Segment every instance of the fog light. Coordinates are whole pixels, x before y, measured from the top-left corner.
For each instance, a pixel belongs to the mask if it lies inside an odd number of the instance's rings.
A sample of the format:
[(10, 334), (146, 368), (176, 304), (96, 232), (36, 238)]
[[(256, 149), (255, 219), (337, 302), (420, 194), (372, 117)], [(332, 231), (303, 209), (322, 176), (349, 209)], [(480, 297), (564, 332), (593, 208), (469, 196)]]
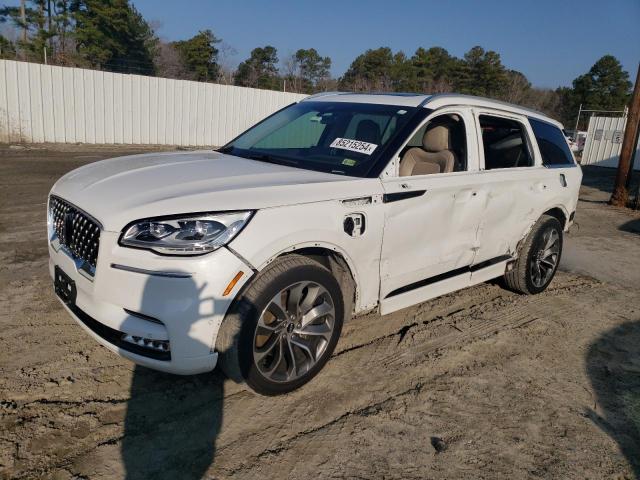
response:
[(122, 335), (122, 340), (132, 344), (137, 345), (141, 347), (161, 352), (166, 352), (170, 351), (170, 342), (167, 340), (155, 340), (133, 335), (127, 334)]

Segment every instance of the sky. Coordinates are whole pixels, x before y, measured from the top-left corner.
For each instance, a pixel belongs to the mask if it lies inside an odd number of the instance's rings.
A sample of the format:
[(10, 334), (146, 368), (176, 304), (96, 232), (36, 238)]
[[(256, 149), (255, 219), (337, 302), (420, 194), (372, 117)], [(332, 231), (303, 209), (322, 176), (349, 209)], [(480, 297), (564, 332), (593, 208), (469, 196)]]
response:
[(575, 77), (586, 72), (603, 54), (614, 54), (634, 78), (640, 58), (640, 0), (437, 0), (262, 0), (190, 0), (179, 2), (155, 0), (132, 0), (146, 19), (160, 23), (159, 35), (169, 40), (184, 39), (203, 29), (209, 28), (238, 52), (230, 59), (233, 66), (248, 57), (253, 48), (270, 44), (277, 48), (281, 60), (301, 48), (315, 48), (322, 56), (330, 56), (333, 62), (332, 75), (342, 75), (355, 57), (369, 48), (388, 46), (394, 51), (401, 50), (410, 56), (419, 47), (440, 46), (459, 57), (475, 45), (498, 51), (506, 67), (523, 72), (535, 86), (546, 87), (568, 86)]
[[(535, 86), (546, 87), (569, 86), (574, 78), (586, 72), (603, 54), (614, 54), (634, 79), (640, 57), (640, 0), (319, 0), (184, 0), (180, 2), (165, 0), (131, 0), (144, 17), (156, 26), (158, 34), (166, 40), (188, 39), (200, 30), (209, 29), (238, 53), (227, 60), (232, 68), (249, 56), (251, 50), (257, 46), (274, 45), (281, 61), (300, 48), (315, 48), (321, 55), (332, 57), (332, 75), (341, 76), (355, 57), (369, 48), (388, 46), (394, 51), (403, 50), (409, 57), (419, 47), (442, 46), (458, 58), (475, 45), (499, 52), (506, 67), (523, 72)], [(18, 4), (16, 0), (5, 4)]]

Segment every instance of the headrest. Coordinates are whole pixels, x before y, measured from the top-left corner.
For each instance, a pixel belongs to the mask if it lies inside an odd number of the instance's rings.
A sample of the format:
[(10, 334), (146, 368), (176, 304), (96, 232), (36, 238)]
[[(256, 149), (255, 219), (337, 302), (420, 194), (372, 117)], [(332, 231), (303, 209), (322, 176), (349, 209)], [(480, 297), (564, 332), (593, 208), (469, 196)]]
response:
[(444, 125), (438, 125), (434, 126), (429, 126), (425, 132), (422, 141), (422, 145), (425, 151), (434, 153), (449, 149), (450, 145), (450, 134), (449, 127)]
[(356, 131), (356, 139), (362, 141), (375, 144), (379, 144), (380, 138), (380, 129), (378, 125), (375, 121), (371, 120), (361, 120), (358, 124)]

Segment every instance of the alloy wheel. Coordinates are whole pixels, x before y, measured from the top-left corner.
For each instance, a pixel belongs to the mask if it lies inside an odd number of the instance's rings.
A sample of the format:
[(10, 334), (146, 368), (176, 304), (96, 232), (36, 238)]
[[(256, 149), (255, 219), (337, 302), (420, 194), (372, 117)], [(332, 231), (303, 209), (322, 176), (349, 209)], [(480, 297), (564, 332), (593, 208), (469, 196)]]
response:
[(330, 294), (324, 287), (314, 282), (307, 281), (294, 284), (282, 290), (274, 296), (260, 315), (254, 336), (253, 349), (253, 356), (255, 364), (262, 375), (272, 381), (281, 383), (294, 381), (312, 369), (325, 352), (333, 334), (335, 323), (335, 306)]
[(534, 285), (539, 288), (544, 286), (550, 280), (554, 273), (559, 260), (560, 244), (560, 235), (555, 228), (549, 228), (543, 233), (541, 247), (537, 253), (532, 256), (530, 268), (531, 268), (531, 278)]

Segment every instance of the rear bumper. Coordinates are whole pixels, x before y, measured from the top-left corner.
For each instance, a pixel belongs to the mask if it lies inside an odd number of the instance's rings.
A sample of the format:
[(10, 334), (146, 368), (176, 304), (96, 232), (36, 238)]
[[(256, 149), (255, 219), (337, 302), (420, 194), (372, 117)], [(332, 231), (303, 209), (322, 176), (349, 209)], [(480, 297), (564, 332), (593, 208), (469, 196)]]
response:
[[(253, 274), (252, 269), (225, 247), (209, 254), (197, 257), (162, 257), (151, 252), (120, 247), (117, 243), (117, 233), (102, 231), (100, 241), (100, 249), (94, 278), (90, 278), (83, 272), (77, 270), (76, 265), (67, 252), (49, 245), (50, 262), (49, 267), (52, 279), (56, 265), (74, 281), (77, 293), (74, 305), (69, 306), (62, 302), (68, 312), (95, 340), (112, 351), (138, 364), (154, 369), (177, 374), (197, 374), (215, 369), (218, 355), (214, 350), (218, 330), (233, 299), (242, 286)], [(169, 342), (170, 350), (162, 353), (124, 341), (125, 334), (152, 340)], [(227, 296), (222, 294), (239, 271), (243, 272), (241, 279)]]

